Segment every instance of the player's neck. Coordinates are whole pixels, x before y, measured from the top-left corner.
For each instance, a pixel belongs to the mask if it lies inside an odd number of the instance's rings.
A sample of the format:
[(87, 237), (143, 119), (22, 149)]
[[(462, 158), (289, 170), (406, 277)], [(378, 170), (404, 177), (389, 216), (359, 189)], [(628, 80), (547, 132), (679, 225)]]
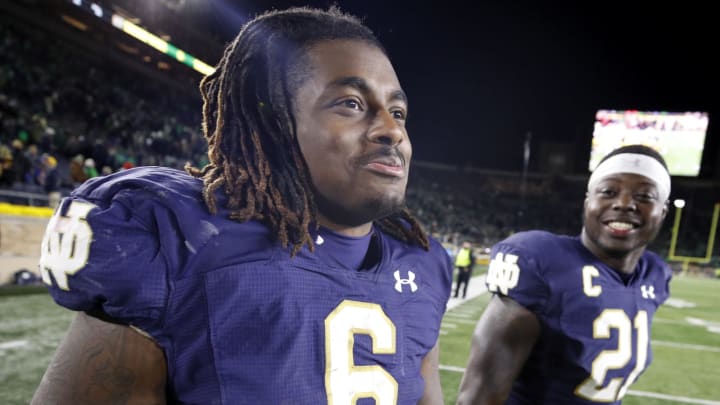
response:
[(634, 251), (622, 257), (614, 257), (606, 255), (605, 257), (598, 257), (607, 265), (615, 270), (620, 273), (629, 275), (634, 272), (642, 252), (636, 252)]
[(645, 246), (630, 251), (620, 252), (613, 252), (605, 249), (594, 241), (584, 232), (581, 235), (581, 242), (591, 253), (601, 261), (613, 269), (620, 273), (627, 274), (632, 274), (634, 271), (645, 249)]
[(369, 252), (374, 233), (372, 232), (360, 237), (352, 237), (337, 233), (321, 225), (316, 240), (315, 251), (318, 256), (327, 263), (334, 264), (334, 267), (356, 270), (363, 269)]
[(368, 235), (372, 229), (372, 222), (367, 223), (357, 226), (353, 226), (341, 224), (336, 223), (330, 220), (326, 217), (319, 213), (318, 214), (318, 224), (332, 231), (345, 236), (354, 237), (360, 237)]

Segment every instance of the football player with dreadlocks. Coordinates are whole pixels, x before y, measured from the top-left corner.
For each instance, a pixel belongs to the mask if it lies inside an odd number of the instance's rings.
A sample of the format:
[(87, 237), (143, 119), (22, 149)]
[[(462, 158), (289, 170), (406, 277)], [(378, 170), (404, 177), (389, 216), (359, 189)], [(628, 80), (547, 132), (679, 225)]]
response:
[(412, 147), (405, 127), (409, 103), (386, 52), (371, 31), (354, 17), (336, 9), (294, 8), (264, 13), (247, 23), (227, 48), (215, 71), (202, 80), (203, 129), (208, 142), (209, 165), (201, 168), (187, 167), (187, 173), (168, 168), (142, 167), (87, 181), (63, 201), (49, 223), (42, 247), (41, 272), (57, 303), (78, 312), (36, 392), (32, 403), (344, 404), (373, 402), (380, 404), (443, 404), (438, 368), (438, 340), (440, 325), (450, 293), (453, 266), (441, 244), (426, 235), (404, 204)]

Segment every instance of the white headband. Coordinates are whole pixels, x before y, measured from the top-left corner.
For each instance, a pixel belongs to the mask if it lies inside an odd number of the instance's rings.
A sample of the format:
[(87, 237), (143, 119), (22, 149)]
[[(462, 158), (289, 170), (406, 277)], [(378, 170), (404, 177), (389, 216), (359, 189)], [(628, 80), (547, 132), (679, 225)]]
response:
[(630, 173), (644, 176), (654, 181), (658, 188), (660, 200), (664, 202), (669, 198), (671, 186), (670, 177), (668, 172), (659, 161), (654, 158), (647, 155), (634, 153), (621, 153), (608, 158), (597, 166), (590, 177), (588, 183), (588, 190), (592, 189), (596, 183), (606, 176), (621, 173)]

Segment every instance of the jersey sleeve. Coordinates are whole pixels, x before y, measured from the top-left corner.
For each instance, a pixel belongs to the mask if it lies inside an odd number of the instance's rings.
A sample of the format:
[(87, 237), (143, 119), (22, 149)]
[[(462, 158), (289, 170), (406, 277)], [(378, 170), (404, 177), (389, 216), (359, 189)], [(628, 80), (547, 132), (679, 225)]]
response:
[(533, 234), (517, 234), (493, 246), (490, 256), (491, 257), (485, 282), (490, 292), (499, 295), (509, 297), (533, 312), (541, 313), (546, 306), (549, 296), (549, 287), (542, 273), (542, 263), (535, 249), (531, 248), (533, 241)]
[(166, 307), (173, 273), (183, 268), (187, 250), (177, 213), (171, 206), (178, 203), (177, 198), (169, 198), (161, 192), (161, 188), (151, 182), (142, 187), (136, 179), (129, 181), (102, 179), (80, 188), (62, 202), (49, 222), (43, 240), (40, 264), (43, 280), (48, 284), (52, 296), (59, 305), (78, 311), (101, 312), (121, 323), (133, 325), (151, 334), (157, 332)]

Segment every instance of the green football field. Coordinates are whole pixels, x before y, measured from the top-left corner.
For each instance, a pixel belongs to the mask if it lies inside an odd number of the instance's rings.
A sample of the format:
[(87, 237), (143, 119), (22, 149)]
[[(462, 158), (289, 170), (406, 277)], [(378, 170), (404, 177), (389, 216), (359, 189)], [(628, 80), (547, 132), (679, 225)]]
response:
[[(672, 300), (657, 312), (652, 332), (654, 362), (632, 387), (625, 399), (624, 405), (656, 405), (687, 404), (720, 405), (720, 280), (689, 278), (676, 276), (672, 284)], [(56, 347), (63, 335), (72, 317), (71, 313), (56, 306), (46, 293), (25, 295), (0, 296), (0, 391), (0, 405), (23, 405), (28, 403)], [(470, 339), (475, 323), (490, 297), (486, 294), (472, 299), (450, 310), (443, 321), (441, 340), (441, 375), (446, 404), (453, 404), (468, 354)]]

